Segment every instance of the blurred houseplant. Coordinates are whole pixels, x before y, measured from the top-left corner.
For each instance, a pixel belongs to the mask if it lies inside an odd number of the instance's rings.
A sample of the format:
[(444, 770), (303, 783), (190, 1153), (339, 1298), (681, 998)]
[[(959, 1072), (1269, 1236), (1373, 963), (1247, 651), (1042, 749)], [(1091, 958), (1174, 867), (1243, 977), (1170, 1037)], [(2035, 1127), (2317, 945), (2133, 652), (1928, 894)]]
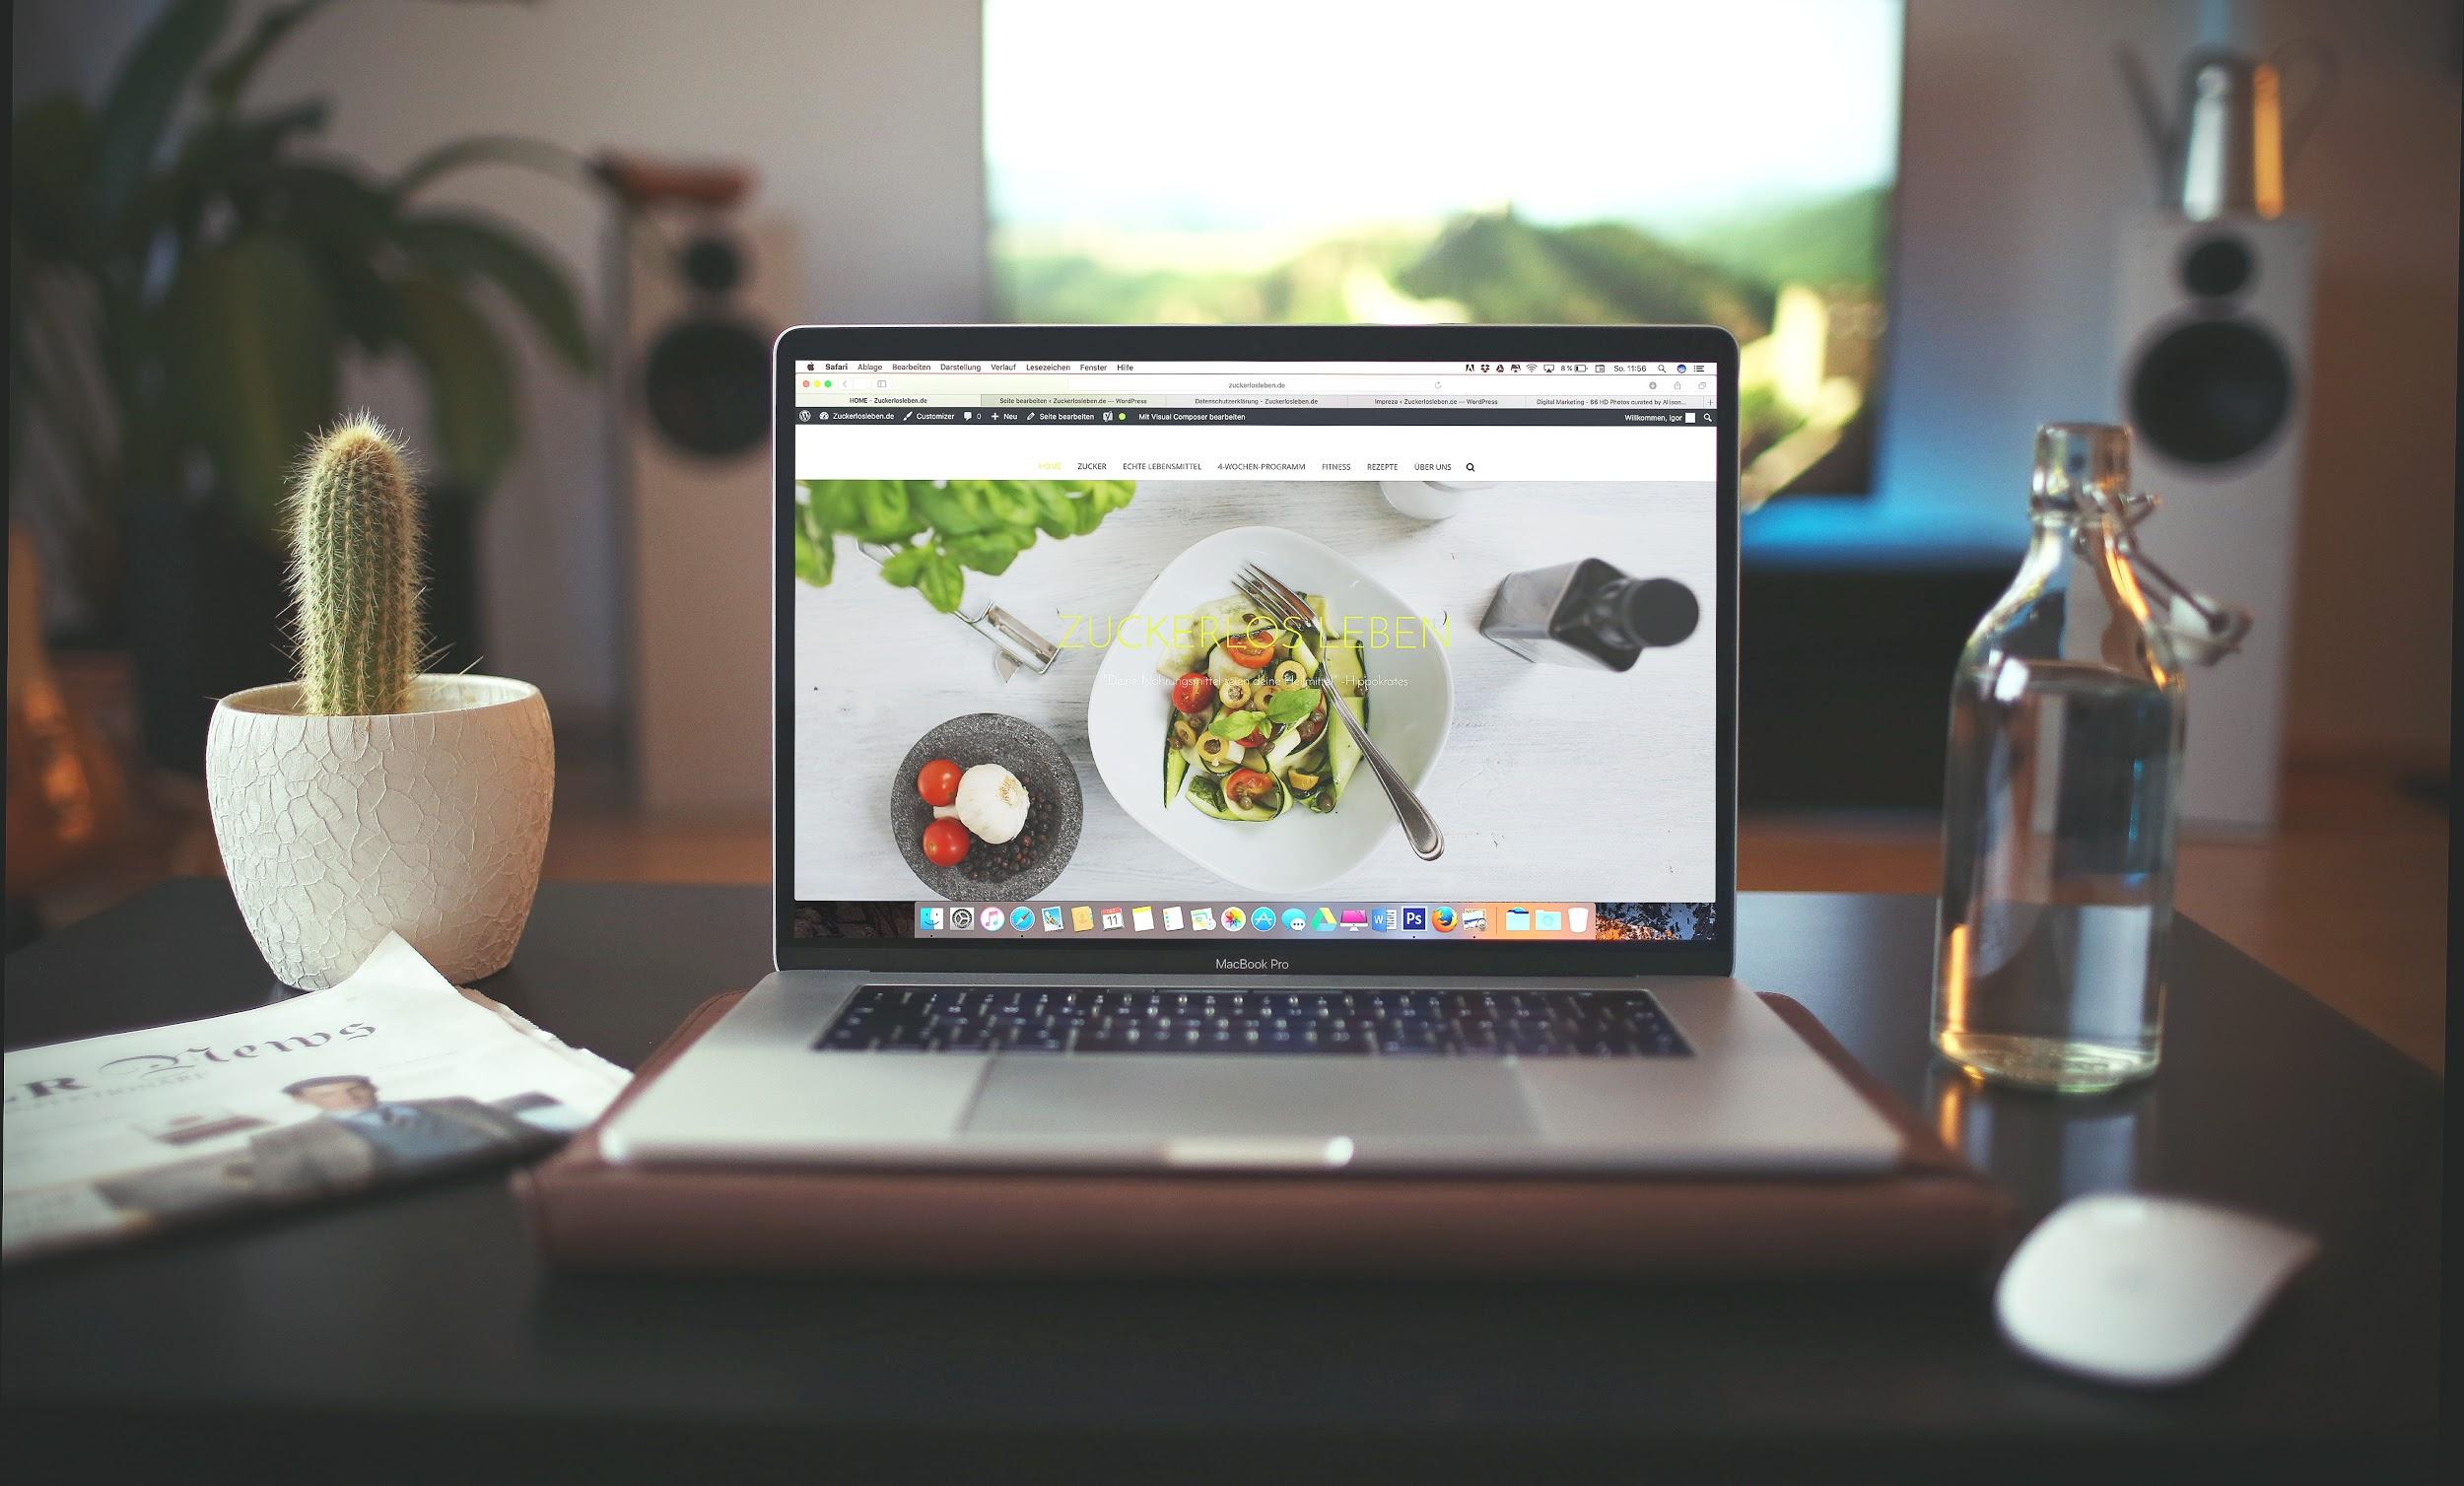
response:
[[(519, 164), (587, 181), (582, 163), (552, 145), (493, 136), (442, 144), (387, 179), (314, 146), (332, 107), (324, 97), (254, 108), (245, 96), (259, 65), (327, 0), (277, 2), (235, 34), (233, 0), (171, 0), (133, 45), (96, 106), (59, 93), (20, 107), (13, 123), (10, 313), (12, 487), (32, 512), (97, 635), (134, 651), (148, 752), (160, 763), (195, 769), (212, 697), (260, 677), (282, 648), (279, 532), (287, 467), (308, 434), (335, 421), (345, 361), (405, 355), (425, 385), (438, 461), (434, 517), (432, 582), (448, 597), (471, 588), (468, 504), (504, 472), (521, 438), (513, 368), (475, 292), (492, 285), (566, 365), (586, 371), (593, 351), (566, 269), (517, 233), (479, 213), (423, 205), (422, 191), (452, 171), (487, 161)], [(43, 478), (27, 479), (28, 448), (52, 461)]]

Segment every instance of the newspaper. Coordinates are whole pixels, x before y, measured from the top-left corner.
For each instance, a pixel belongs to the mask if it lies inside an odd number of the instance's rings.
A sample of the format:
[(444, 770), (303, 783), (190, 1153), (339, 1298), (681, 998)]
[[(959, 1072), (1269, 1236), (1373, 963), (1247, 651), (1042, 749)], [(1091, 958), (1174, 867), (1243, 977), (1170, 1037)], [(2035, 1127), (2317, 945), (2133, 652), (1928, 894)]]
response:
[(560, 1041), (492, 999), (451, 985), (398, 935), (388, 935), (354, 975), (332, 987), (222, 1017), (5, 1053), (4, 1152), (0, 1152), (0, 1263), (331, 1197), (435, 1174), (519, 1159), (553, 1147), (600, 1114), (629, 1080), (625, 1070)]

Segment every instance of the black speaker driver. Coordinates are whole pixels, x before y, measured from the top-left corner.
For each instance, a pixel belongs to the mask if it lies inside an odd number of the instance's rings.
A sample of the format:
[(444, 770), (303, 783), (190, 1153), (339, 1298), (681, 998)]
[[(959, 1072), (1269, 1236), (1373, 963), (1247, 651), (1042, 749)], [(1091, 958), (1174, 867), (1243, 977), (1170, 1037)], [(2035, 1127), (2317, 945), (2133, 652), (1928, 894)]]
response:
[(682, 250), (680, 261), (685, 279), (697, 289), (708, 294), (723, 294), (735, 289), (744, 277), (743, 255), (734, 242), (719, 234), (699, 236)]
[(2185, 252), (2180, 263), (2180, 275), (2183, 285), (2193, 296), (2209, 299), (2224, 299), (2244, 291), (2254, 276), (2255, 262), (2247, 243), (2237, 236), (2225, 234), (2202, 238)]
[(770, 417), (769, 342), (757, 329), (731, 318), (706, 317), (683, 320), (656, 336), (647, 356), (643, 373), (643, 398), (652, 427), (666, 440), (688, 453), (717, 459), (740, 454), (763, 441)]
[(2270, 442), (2285, 425), (2293, 406), (2295, 373), (2276, 337), (2244, 319), (2213, 318), (2189, 321), (2164, 333), (2145, 349), (2130, 376), (2126, 397), (2130, 420), (2137, 438), (2166, 458), (2188, 465), (2223, 465), (2246, 458)]

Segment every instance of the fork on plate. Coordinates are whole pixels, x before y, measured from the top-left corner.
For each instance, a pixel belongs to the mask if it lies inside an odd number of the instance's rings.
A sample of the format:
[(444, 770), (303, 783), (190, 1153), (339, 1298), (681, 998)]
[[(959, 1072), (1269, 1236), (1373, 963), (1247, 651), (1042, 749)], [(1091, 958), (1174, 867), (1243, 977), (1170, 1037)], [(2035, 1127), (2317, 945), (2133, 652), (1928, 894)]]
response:
[[(1437, 860), (1444, 851), (1444, 837), (1435, 820), (1401, 774), (1382, 753), (1322, 665), (1313, 681), (1325, 694), (1359, 747), (1363, 758), (1391, 803), (1415, 853), (1423, 860)], [(1253, 563), (1245, 566), (1235, 579), (1235, 587), (1253, 603), (1302, 635), (1316, 654), (1325, 655), (1325, 637), (1315, 614), (1301, 594), (1276, 579)]]

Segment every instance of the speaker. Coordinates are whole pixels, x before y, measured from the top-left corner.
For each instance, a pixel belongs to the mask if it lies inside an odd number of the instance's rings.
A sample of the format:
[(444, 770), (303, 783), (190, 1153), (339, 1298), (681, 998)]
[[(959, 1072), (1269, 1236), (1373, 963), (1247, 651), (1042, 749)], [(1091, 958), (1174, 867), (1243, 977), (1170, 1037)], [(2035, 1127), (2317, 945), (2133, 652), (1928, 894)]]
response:
[(2253, 611), (2257, 620), (2238, 651), (2213, 666), (2190, 666), (2181, 814), (2186, 824), (2258, 830), (2275, 824), (2284, 748), (2286, 681), (2293, 624), (2293, 582), (2314, 290), (2313, 225), (2290, 218), (2191, 221), (2167, 214), (2131, 215), (2119, 228), (2116, 345), (2118, 415), (2135, 433), (2135, 485), (2159, 496), (2161, 505), (2140, 535), (2152, 556), (2190, 587)]
[(660, 814), (715, 813), (760, 807), (770, 796), (770, 361), (772, 342), (792, 319), (798, 296), (795, 236), (787, 221), (692, 202), (668, 201), (635, 207), (619, 227), (623, 467), (627, 515), (629, 763), (637, 804)]

